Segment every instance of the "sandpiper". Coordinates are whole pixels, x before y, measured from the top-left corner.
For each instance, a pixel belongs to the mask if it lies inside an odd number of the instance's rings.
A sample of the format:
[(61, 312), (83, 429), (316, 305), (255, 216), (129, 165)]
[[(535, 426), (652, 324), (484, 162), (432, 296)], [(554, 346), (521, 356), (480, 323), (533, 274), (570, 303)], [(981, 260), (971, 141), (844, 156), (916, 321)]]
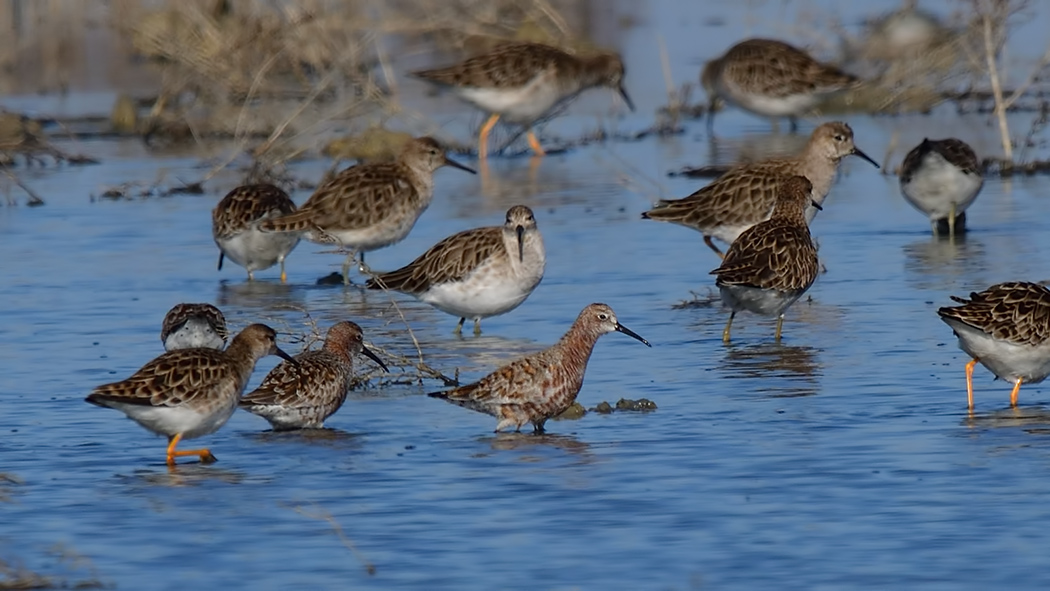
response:
[(254, 280), (254, 271), (266, 269), (279, 262), (282, 282), (286, 282), (285, 258), (296, 246), (300, 239), (299, 234), (263, 232), (257, 228), (261, 220), (276, 218), (293, 213), (297, 209), (286, 192), (276, 186), (268, 184), (257, 184), (236, 187), (223, 198), (212, 212), (212, 235), (220, 251), (217, 268), (221, 270), (225, 256), (247, 270), (249, 280)]
[(459, 387), (449, 391), (430, 393), (429, 396), (447, 400), (451, 403), (496, 417), (498, 422), (495, 432), (513, 426), (518, 430), (527, 423), (532, 423), (535, 433), (543, 433), (546, 420), (563, 412), (571, 406), (582, 386), (587, 363), (597, 339), (604, 334), (614, 331), (621, 332), (651, 347), (646, 340), (619, 323), (612, 309), (605, 304), (595, 303), (585, 307), (567, 333), (554, 345), (545, 350), (520, 359), (502, 367), (473, 384)]
[(542, 237), (531, 209), (521, 204), (508, 209), (504, 225), (472, 229), (445, 238), (409, 264), (397, 270), (376, 275), (366, 283), (366, 287), (374, 289), (391, 289), (412, 295), (442, 311), (460, 317), (454, 333), (460, 335), (466, 318), (474, 319), (474, 335), (480, 334), (480, 319), (506, 313), (518, 307), (532, 292), (542, 280), (545, 267), (545, 251)]
[(853, 131), (847, 124), (840, 122), (828, 122), (815, 129), (802, 152), (791, 158), (777, 158), (735, 167), (706, 186), (687, 197), (675, 200), (662, 200), (652, 209), (642, 214), (642, 218), (669, 222), (695, 229), (703, 234), (705, 243), (721, 257), (722, 251), (711, 241), (713, 237), (730, 244), (744, 231), (754, 225), (769, 218), (781, 186), (789, 177), (797, 175), (806, 177), (812, 184), (812, 200), (815, 205), (806, 209), (806, 221), (811, 221), (827, 196), (841, 160), (850, 155), (857, 155), (878, 168), (878, 164), (854, 145)]
[(205, 303), (181, 303), (174, 306), (166, 315), (162, 323), (161, 340), (166, 351), (201, 347), (221, 350), (225, 347), (228, 337), (228, 333), (225, 318), (221, 311), (213, 305)]
[(962, 305), (939, 308), (938, 314), (953, 330), (959, 341), (959, 347), (973, 358), (966, 366), (968, 409), (974, 409), (972, 378), (974, 366), (979, 362), (997, 377), (1013, 383), (1010, 401), (1011, 406), (1016, 406), (1018, 392), (1022, 383), (1040, 383), (1050, 374), (1050, 290), (1041, 285), (1027, 282), (1010, 282), (994, 285), (980, 292), (971, 293), (969, 298), (951, 296), (952, 300)]
[(473, 170), (448, 158), (444, 149), (434, 138), (422, 137), (408, 141), (396, 162), (379, 162), (355, 165), (342, 171), (316, 189), (309, 199), (295, 212), (286, 216), (261, 222), (259, 227), (264, 231), (299, 232), (308, 240), (324, 244), (336, 244), (350, 251), (342, 267), (344, 283), (349, 284), (349, 267), (358, 252), (364, 266), (364, 253), (397, 243), (407, 236), (420, 216), (430, 205), (433, 195), (433, 174), (437, 169), (447, 165), (475, 174)]
[(504, 44), (488, 53), (472, 57), (458, 64), (443, 68), (413, 72), (413, 76), (453, 90), (458, 96), (491, 114), (480, 130), (478, 154), (483, 159), (487, 156), (487, 137), (501, 117), (526, 128), (529, 145), (537, 155), (543, 155), (544, 151), (531, 128), (533, 124), (586, 89), (602, 86), (616, 89), (632, 112), (634, 107), (623, 85), (624, 66), (620, 56), (613, 54), (600, 54), (592, 56), (577, 56), (551, 46), (535, 43)]
[(729, 343), (732, 322), (737, 312), (743, 310), (778, 318), (775, 333), (775, 341), (780, 342), (784, 312), (808, 290), (815, 280), (819, 269), (816, 246), (812, 242), (805, 215), (807, 205), (820, 206), (811, 198), (812, 184), (803, 176), (793, 176), (781, 185), (771, 218), (755, 225), (744, 232), (732, 243), (720, 267), (713, 270), (723, 303), (732, 310), (723, 332), (723, 342)]
[(196, 455), (203, 462), (214, 462), (215, 458), (208, 449), (176, 451), (177, 444), (183, 439), (192, 439), (213, 433), (223, 426), (233, 413), (258, 359), (271, 354), (291, 360), (276, 344), (276, 331), (265, 325), (253, 323), (236, 336), (225, 351), (205, 348), (197, 348), (172, 351), (155, 358), (125, 380), (96, 387), (86, 399), (89, 403), (118, 410), (150, 431), (168, 436), (167, 465), (175, 465), (175, 457)]
[(905, 199), (918, 210), (929, 216), (933, 234), (938, 235), (941, 227), (946, 225), (950, 237), (965, 230), (965, 211), (975, 200), (983, 185), (983, 181), (977, 156), (971, 147), (963, 141), (953, 138), (940, 140), (925, 140), (908, 153), (903, 162), (900, 175), (900, 188)]
[(713, 133), (714, 112), (720, 99), (759, 116), (773, 118), (774, 128), (778, 117), (789, 117), (792, 131), (797, 129), (797, 117), (806, 113), (816, 106), (827, 96), (847, 89), (859, 82), (857, 78), (831, 65), (819, 62), (804, 51), (782, 41), (767, 39), (748, 39), (733, 46), (723, 55), (706, 63), (701, 73), (700, 81), (709, 99), (707, 122), (708, 131)]
[(284, 430), (322, 428), (325, 420), (341, 407), (353, 382), (353, 356), (364, 353), (387, 372), (387, 367), (376, 354), (363, 345), (363, 335), (360, 326), (351, 321), (340, 321), (329, 329), (322, 349), (301, 353), (295, 357), (297, 363), (282, 362), (269, 373), (258, 388), (241, 398), (238, 404), (242, 409), (267, 419), (275, 430)]

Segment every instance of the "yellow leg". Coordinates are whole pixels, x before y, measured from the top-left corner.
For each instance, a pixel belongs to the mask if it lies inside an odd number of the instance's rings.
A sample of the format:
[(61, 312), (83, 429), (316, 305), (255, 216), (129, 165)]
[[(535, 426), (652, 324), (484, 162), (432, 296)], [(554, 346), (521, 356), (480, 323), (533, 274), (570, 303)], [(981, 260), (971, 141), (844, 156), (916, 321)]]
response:
[(948, 220), (949, 234), (949, 238), (952, 239), (955, 237), (956, 209), (956, 207), (954, 203), (951, 204)]
[(968, 400), (968, 408), (972, 411), (974, 407), (972, 377), (975, 365), (979, 362), (978, 358), (975, 358), (968, 362), (965, 368)]
[(351, 283), (349, 276), (350, 268), (351, 264), (353, 261), (355, 254), (354, 252), (350, 252), (347, 256), (342, 266), (342, 270), (343, 280), (344, 285), (350, 285)]
[(1022, 383), (1022, 378), (1018, 378), (1016, 381), (1011, 393), (1011, 407), (1017, 407), (1017, 400), (1019, 389)]
[(489, 134), (500, 118), (500, 114), (492, 114), (482, 127), (479, 136), (479, 147), (478, 151), (479, 159), (483, 159), (487, 158), (487, 139)]
[(280, 280), (282, 284), (287, 283), (287, 277), (285, 269), (285, 263), (283, 257), (280, 262), (280, 271), (281, 269)]
[(723, 343), (730, 343), (731, 326), (735, 315), (735, 311), (733, 311), (730, 316), (724, 328), (722, 337)]
[(461, 317), (456, 327), (453, 332), (453, 334), (457, 335), (461, 335), (462, 333), (462, 328), (465, 321), (465, 320), (466, 319)]
[(476, 318), (474, 322), (474, 327), (473, 331), (475, 336), (480, 335), (482, 331), (481, 332), (480, 325), (480, 319)]
[(541, 156), (545, 155), (545, 152), (540, 144), (533, 131), (530, 129), (527, 133), (527, 139), (530, 146), (534, 152), (537, 156)]
[(705, 234), (704, 239), (705, 244), (711, 249), (718, 255), (720, 259), (724, 259), (724, 255), (720, 249), (714, 244), (710, 236), (706, 235)]
[(783, 315), (780, 315), (777, 321), (775, 333), (775, 342), (779, 343), (781, 339), (782, 329), (784, 317)]
[(176, 448), (183, 434), (177, 434), (170, 439), (167, 449), (166, 461), (169, 466), (175, 466), (175, 457), (194, 456), (198, 456), (201, 463), (211, 463), (217, 461), (214, 455), (207, 449), (189, 450), (176, 451)]

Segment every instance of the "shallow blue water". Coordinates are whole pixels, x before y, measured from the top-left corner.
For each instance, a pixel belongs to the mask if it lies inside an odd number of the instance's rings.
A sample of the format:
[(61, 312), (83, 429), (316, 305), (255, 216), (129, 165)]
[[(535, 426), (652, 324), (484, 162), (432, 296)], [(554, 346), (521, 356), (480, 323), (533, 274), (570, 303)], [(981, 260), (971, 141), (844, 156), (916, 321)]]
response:
[[(827, 272), (787, 317), (783, 344), (772, 343), (773, 321), (740, 315), (729, 347), (719, 340), (726, 313), (718, 305), (673, 309), (681, 300), (709, 297), (716, 259), (692, 230), (637, 219), (655, 197), (686, 196), (705, 182), (665, 176), (665, 172), (734, 152), (741, 139), (766, 144), (766, 123), (732, 111), (718, 120), (727, 139), (712, 147), (696, 121), (680, 137), (584, 148), (545, 159), (532, 179), (525, 159), (496, 160), (490, 186), (451, 168), (438, 172), (436, 201), (404, 243), (368, 255), (373, 269), (402, 265), (444, 236), (469, 227), (498, 224), (514, 202), (533, 206), (548, 249), (547, 277), (528, 301), (512, 314), (486, 321), (481, 338), (451, 336), (455, 319), (406, 298), (398, 299), (431, 365), (469, 380), (558, 338), (585, 304), (602, 300), (615, 308), (621, 322), (654, 343), (651, 350), (618, 333), (601, 338), (591, 360), (581, 403), (648, 397), (660, 406), (654, 413), (598, 415), (548, 423), (549, 436), (491, 434), (495, 420), (421, 395), (439, 384), (353, 392), (324, 435), (270, 434), (260, 418), (238, 412), (221, 431), (201, 441), (220, 458), (213, 466), (163, 466), (163, 443), (115, 412), (86, 405), (82, 398), (96, 385), (125, 377), (161, 351), (158, 326), (167, 308), (182, 300), (219, 304), (235, 328), (263, 319), (288, 333), (303, 331), (305, 308), (323, 328), (343, 317), (357, 321), (378, 346), (409, 354), (414, 350), (386, 295), (314, 285), (314, 279), (336, 269), (341, 259), (305, 242), (289, 257), (290, 286), (276, 285), (276, 268), (250, 286), (236, 265), (217, 273), (208, 212), (230, 185), (214, 184), (207, 195), (92, 202), (105, 186), (133, 180), (200, 177), (198, 158), (149, 157), (133, 143), (86, 143), (73, 148), (99, 155), (98, 167), (34, 169), (23, 174), (48, 205), (0, 208), (4, 279), (0, 284), (0, 471), (18, 476), (0, 507), (0, 556), (46, 572), (64, 568), (125, 589), (225, 588), (646, 589), (1045, 588), (1050, 584), (1045, 548), (1050, 538), (1050, 387), (1023, 386), (1020, 410), (1008, 409), (1008, 387), (980, 369), (976, 373), (977, 414), (965, 413), (964, 356), (934, 310), (956, 295), (1009, 279), (1050, 279), (1050, 201), (1045, 178), (989, 182), (969, 213), (970, 235), (955, 244), (930, 238), (928, 222), (902, 200), (895, 179), (852, 159), (812, 227)], [(944, 112), (930, 117), (851, 119), (859, 146), (880, 160), (895, 129), (908, 148), (926, 136), (959, 135), (983, 153), (997, 154), (994, 131), (983, 118), (964, 120)], [(639, 114), (615, 123), (626, 129), (644, 128), (661, 95), (640, 85)], [(548, 127), (565, 136), (595, 123), (587, 108)], [(88, 559), (90, 567), (55, 566), (56, 543)], [(293, 172), (318, 178), (326, 162), (306, 162)], [(674, 62), (685, 73), (690, 59), (712, 53), (699, 50)], [(260, 362), (252, 386), (277, 362)], [(714, 32), (744, 31), (736, 21)], [(669, 18), (658, 3), (652, 21)]]

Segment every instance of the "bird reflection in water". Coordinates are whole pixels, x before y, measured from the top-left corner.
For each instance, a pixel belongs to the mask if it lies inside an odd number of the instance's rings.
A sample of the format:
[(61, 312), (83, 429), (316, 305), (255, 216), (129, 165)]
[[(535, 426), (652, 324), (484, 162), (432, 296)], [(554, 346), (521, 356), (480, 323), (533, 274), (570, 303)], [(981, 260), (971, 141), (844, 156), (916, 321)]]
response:
[(1034, 407), (1007, 407), (987, 412), (978, 413), (971, 411), (962, 419), (962, 424), (973, 429), (987, 429), (1008, 428), (1019, 429), (1029, 434), (1046, 436), (1050, 434), (1050, 409), (1038, 406)]
[(244, 434), (256, 444), (269, 444), (286, 445), (293, 444), (307, 445), (342, 450), (360, 449), (363, 445), (363, 435), (332, 428), (327, 427), (316, 429), (302, 429), (275, 431), (269, 430)]
[[(478, 439), (479, 443), (487, 443), (493, 452), (505, 452), (509, 451), (522, 452), (518, 461), (530, 463), (548, 461), (556, 458), (551, 455), (551, 450), (558, 450), (566, 452), (580, 464), (591, 464), (595, 459), (590, 449), (590, 445), (571, 436), (562, 434), (538, 434), (519, 432), (502, 432), (497, 434), (482, 437)], [(482, 453), (478, 457), (483, 457), (490, 454)]]
[(212, 464), (187, 463), (166, 466), (165, 470), (156, 470), (148, 469), (136, 470), (133, 474), (119, 477), (130, 485), (162, 486), (169, 487), (179, 487), (198, 486), (208, 483), (222, 482), (226, 484), (237, 485), (243, 483), (247, 476), (243, 472), (219, 468)]
[(976, 285), (983, 285), (993, 282), (980, 278), (988, 274), (989, 269), (987, 253), (983, 243), (963, 233), (950, 238), (946, 235), (929, 237), (903, 246), (905, 278), (910, 287), (923, 290), (943, 290), (955, 287), (960, 279)]
[(220, 282), (215, 304), (221, 309), (232, 308), (272, 310), (278, 307), (305, 307), (304, 291), (291, 284), (282, 284), (278, 282), (260, 281), (238, 283), (224, 280)]
[(729, 347), (720, 366), (724, 379), (762, 379), (761, 392), (768, 397), (796, 397), (817, 395), (822, 370), (817, 358), (819, 350), (811, 347), (786, 345), (771, 343), (764, 343), (759, 345)]

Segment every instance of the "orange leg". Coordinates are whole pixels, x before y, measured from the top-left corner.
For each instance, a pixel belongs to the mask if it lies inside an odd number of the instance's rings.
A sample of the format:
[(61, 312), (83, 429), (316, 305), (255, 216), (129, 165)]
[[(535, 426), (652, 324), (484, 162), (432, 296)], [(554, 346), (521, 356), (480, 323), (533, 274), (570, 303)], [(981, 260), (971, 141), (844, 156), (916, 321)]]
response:
[(1018, 378), (1016, 381), (1011, 393), (1011, 407), (1017, 407), (1017, 400), (1019, 389), (1022, 383), (1022, 378)]
[(287, 275), (286, 275), (284, 259), (282, 258), (280, 262), (280, 272), (281, 270), (280, 279), (281, 283), (283, 284), (287, 283)]
[(534, 152), (538, 156), (542, 156), (546, 154), (539, 142), (533, 131), (530, 129), (527, 133), (527, 139), (530, 146)]
[(721, 258), (719, 259), (724, 259), (724, 255), (720, 249), (714, 244), (710, 236), (706, 235), (704, 237), (704, 242)]
[(500, 118), (500, 114), (492, 114), (482, 127), (479, 136), (479, 146), (478, 153), (479, 159), (483, 160), (487, 158), (487, 139), (489, 134)]
[(975, 365), (978, 363), (979, 359), (975, 358), (965, 365), (968, 400), (968, 409), (972, 411), (974, 407), (973, 395), (972, 376)]
[(176, 451), (177, 445), (182, 438), (182, 434), (177, 434), (171, 438), (167, 450), (167, 465), (174, 466), (176, 457), (191, 456), (198, 456), (201, 463), (211, 463), (217, 461), (214, 455), (207, 449), (189, 450)]

